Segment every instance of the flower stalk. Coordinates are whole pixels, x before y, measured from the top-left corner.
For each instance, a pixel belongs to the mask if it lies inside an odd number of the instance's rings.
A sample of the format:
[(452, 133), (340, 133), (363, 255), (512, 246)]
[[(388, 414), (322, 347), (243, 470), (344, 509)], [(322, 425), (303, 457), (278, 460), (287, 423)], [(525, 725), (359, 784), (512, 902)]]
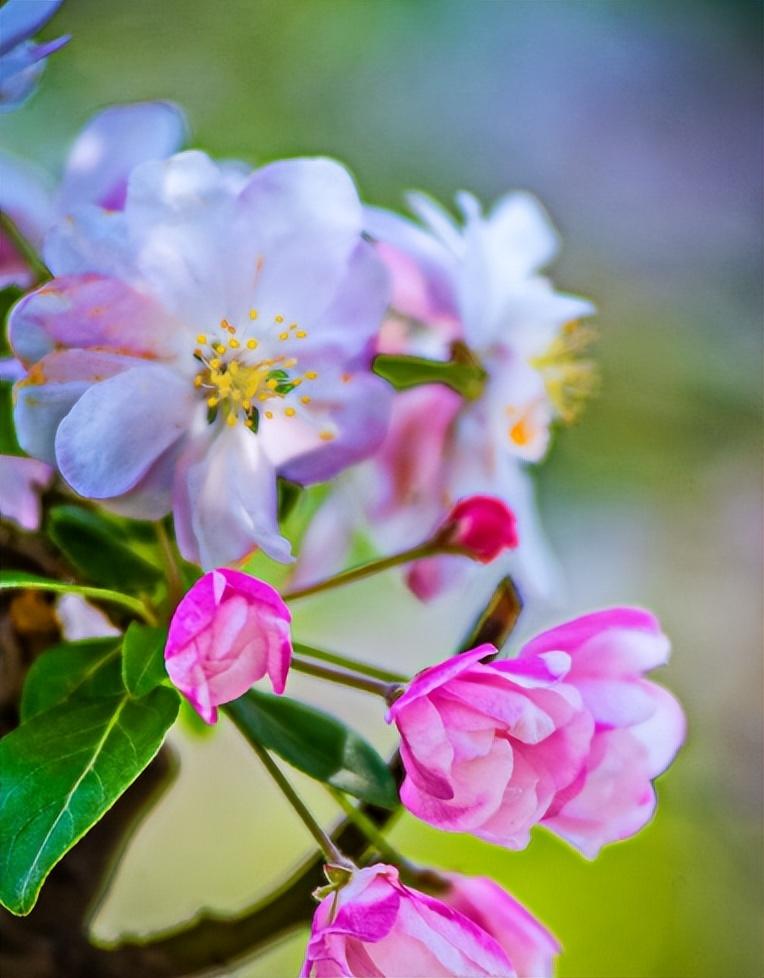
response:
[(424, 543), (389, 556), (376, 559), (346, 570), (314, 584), (284, 592), (282, 596), (287, 602), (303, 598), (354, 582), (385, 571), (399, 565), (407, 563), (442, 552), (442, 547), (436, 544), (431, 539)]
[(292, 648), (300, 654), (318, 660), (386, 682), (395, 683), (408, 683), (408, 677), (398, 673), (393, 672), (362, 662), (357, 661), (342, 655), (313, 647), (304, 643), (295, 641)]
[(401, 684), (397, 682), (387, 682), (367, 676), (362, 675), (299, 659), (293, 656), (291, 660), (291, 669), (309, 675), (342, 685), (372, 693), (380, 696), (390, 703), (396, 699), (401, 689)]
[(353, 863), (342, 853), (323, 829), (304, 803), (265, 748), (255, 742), (251, 742), (252, 746), (266, 769), (280, 789), (305, 826), (319, 846), (330, 864), (348, 870), (355, 868)]

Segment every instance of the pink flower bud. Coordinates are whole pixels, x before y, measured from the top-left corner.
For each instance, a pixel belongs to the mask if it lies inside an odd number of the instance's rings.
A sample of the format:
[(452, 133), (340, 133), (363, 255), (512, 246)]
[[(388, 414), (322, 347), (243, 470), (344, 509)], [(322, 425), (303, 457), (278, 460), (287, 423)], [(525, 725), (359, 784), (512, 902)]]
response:
[(467, 917), (496, 939), (504, 950), (519, 978), (553, 978), (555, 957), (560, 953), (559, 943), (521, 904), (492, 880), (485, 877), (466, 877), (456, 874), (446, 874), (451, 885), (448, 891), (439, 895), (444, 902)]
[(503, 550), (517, 548), (518, 540), (515, 515), (501, 499), (489, 496), (475, 495), (461, 500), (453, 507), (437, 536), (438, 541), (445, 546), (457, 548), (481, 563), (491, 563)]
[(165, 654), (167, 671), (172, 681), (207, 723), (216, 723), (218, 705), (238, 698), (267, 673), (276, 693), (283, 693), (292, 652), (290, 633), (291, 614), (276, 590), (268, 584), (242, 572), (222, 568), (206, 574), (188, 591), (178, 606), (171, 620)]
[(412, 978), (443, 978), (462, 975), (513, 978), (515, 971), (498, 941), (470, 918), (442, 901), (403, 885), (394, 866), (378, 864), (355, 872), (347, 884), (324, 898), (315, 912), (301, 978), (353, 978), (357, 976), (408, 976)]

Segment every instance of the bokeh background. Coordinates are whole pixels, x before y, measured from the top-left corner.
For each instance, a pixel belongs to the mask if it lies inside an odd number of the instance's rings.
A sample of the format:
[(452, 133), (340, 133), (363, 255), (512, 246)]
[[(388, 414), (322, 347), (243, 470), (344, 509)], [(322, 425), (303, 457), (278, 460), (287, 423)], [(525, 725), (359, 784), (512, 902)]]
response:
[[(487, 200), (512, 187), (530, 188), (543, 199), (564, 235), (564, 251), (554, 273), (561, 286), (593, 296), (600, 309), (602, 391), (577, 427), (561, 433), (538, 479), (542, 513), (568, 582), (556, 608), (529, 609), (522, 629), (614, 602), (642, 603), (657, 610), (674, 642), (674, 659), (662, 678), (686, 703), (690, 739), (672, 769), (659, 783), (660, 811), (646, 832), (589, 863), (541, 830), (523, 854), (505, 852), (400, 819), (392, 838), (418, 859), (494, 874), (558, 934), (566, 948), (558, 969), (561, 976), (760, 976), (762, 971), (761, 560), (761, 5), (751, 2), (591, 0), (146, 0), (69, 0), (47, 34), (70, 31), (75, 39), (51, 61), (39, 95), (20, 112), (0, 118), (2, 145), (56, 172), (71, 137), (94, 110), (114, 101), (165, 97), (185, 106), (194, 143), (215, 155), (257, 162), (288, 155), (326, 153), (348, 162), (367, 200), (395, 207), (404, 188), (421, 187), (446, 200), (465, 187)], [(180, 728), (173, 740), (183, 762), (180, 777), (140, 829), (93, 923), (101, 940), (170, 928), (205, 906), (226, 914), (253, 902), (308, 848), (307, 838), (232, 730), (225, 727), (204, 739)], [(407, 670), (448, 655), (491, 581), (482, 581), (460, 598), (421, 608), (392, 577), (301, 610), (296, 627), (301, 636)], [(295, 684), (292, 691), (339, 708), (382, 746), (393, 740), (362, 698)], [(295, 974), (305, 935), (299, 934), (260, 957), (219, 973), (247, 977)], [(330, 818), (333, 804), (308, 784), (315, 806)]]

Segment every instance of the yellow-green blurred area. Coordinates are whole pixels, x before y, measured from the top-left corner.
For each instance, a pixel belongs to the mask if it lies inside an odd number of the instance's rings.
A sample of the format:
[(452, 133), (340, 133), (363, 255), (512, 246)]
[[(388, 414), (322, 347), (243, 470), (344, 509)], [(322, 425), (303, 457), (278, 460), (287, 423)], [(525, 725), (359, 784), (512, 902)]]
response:
[[(658, 613), (674, 643), (673, 663), (658, 677), (681, 696), (689, 719), (688, 743), (659, 785), (658, 817), (640, 836), (588, 863), (542, 830), (522, 854), (502, 851), (401, 818), (391, 836), (414, 859), (494, 875), (548, 924), (564, 944), (561, 976), (736, 976), (754, 978), (762, 974), (761, 483), (761, 8), (758, 3), (498, 0), (69, 0), (46, 33), (71, 31), (73, 42), (52, 59), (38, 95), (22, 111), (0, 119), (2, 144), (55, 170), (71, 137), (94, 110), (113, 101), (169, 97), (187, 109), (194, 143), (217, 156), (257, 162), (288, 155), (326, 153), (347, 162), (367, 200), (397, 207), (404, 189), (420, 187), (447, 201), (461, 187), (487, 200), (516, 186), (539, 194), (563, 233), (564, 250), (553, 274), (562, 286), (592, 296), (599, 308), (602, 391), (575, 428), (561, 432), (539, 477), (542, 513), (568, 582), (556, 609), (529, 610), (522, 630), (614, 602), (647, 604)], [(180, 777), (138, 832), (93, 926), (103, 938), (168, 928), (204, 907), (231, 913), (262, 895), (308, 847), (307, 836), (234, 732), (225, 725), (208, 738), (174, 737), (182, 762)], [(491, 571), (467, 592), (422, 608), (390, 577), (308, 605), (295, 617), (298, 636), (400, 669), (416, 669), (450, 654), (491, 583)], [(293, 681), (290, 691), (340, 711), (382, 747), (394, 744), (377, 705), (358, 695)], [(297, 973), (303, 934), (220, 974), (284, 976)], [(336, 813), (329, 795), (295, 775), (322, 815)]]

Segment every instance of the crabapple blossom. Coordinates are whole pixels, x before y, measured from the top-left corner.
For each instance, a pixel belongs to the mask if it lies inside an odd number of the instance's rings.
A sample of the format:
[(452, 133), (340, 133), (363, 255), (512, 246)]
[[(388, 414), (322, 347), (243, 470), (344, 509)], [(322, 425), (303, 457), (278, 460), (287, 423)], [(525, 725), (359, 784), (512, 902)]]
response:
[(0, 9), (0, 113), (18, 108), (32, 93), (45, 67), (47, 57), (65, 45), (71, 38), (67, 35), (39, 45), (29, 39), (41, 30), (54, 15), (64, 0), (8, 0)]
[(655, 617), (647, 611), (625, 607), (589, 614), (540, 634), (523, 647), (517, 661), (531, 663), (555, 650), (564, 650), (570, 657), (570, 668), (563, 682), (577, 690), (594, 722), (594, 733), (585, 764), (576, 781), (556, 795), (542, 822), (593, 859), (603, 845), (632, 836), (650, 820), (657, 802), (651, 781), (668, 767), (685, 737), (685, 718), (679, 703), (666, 689), (645, 678), (645, 673), (668, 662), (670, 644)]
[[(86, 124), (75, 139), (68, 154), (59, 185), (52, 191), (47, 174), (38, 171), (27, 162), (0, 151), (0, 208), (9, 215), (31, 244), (40, 249), (47, 230), (77, 207), (87, 204), (97, 205), (110, 210), (120, 210), (124, 204), (128, 178), (133, 168), (141, 162), (162, 159), (177, 151), (185, 140), (186, 128), (184, 117), (180, 109), (168, 102), (152, 101), (111, 106), (95, 114)], [(12, 284), (25, 287), (34, 283), (33, 273), (7, 237), (0, 230), (0, 288)]]
[(650, 819), (656, 801), (651, 781), (667, 767), (684, 738), (684, 718), (678, 703), (667, 691), (644, 678), (644, 672), (666, 662), (670, 645), (654, 617), (638, 609), (618, 608), (581, 617), (542, 634), (526, 644), (515, 659), (482, 662), (496, 650), (485, 645), (420, 672), (390, 708), (387, 719), (396, 724), (401, 735), (401, 755), (406, 773), (400, 799), (414, 814), (444, 830), (468, 832), (514, 849), (528, 845), (530, 828), (538, 822), (555, 831), (592, 859), (605, 843), (632, 836)]
[(10, 341), (29, 373), (16, 387), (15, 419), (20, 443), (28, 453), (56, 465), (73, 490), (124, 514), (154, 520), (173, 509), (178, 542), (184, 556), (208, 569), (243, 558), (257, 546), (277, 560), (290, 560), (290, 547), (277, 528), (277, 475), (302, 483), (322, 481), (375, 450), (385, 431), (391, 393), (387, 385), (369, 372), (370, 346), (388, 301), (388, 276), (372, 248), (362, 237), (362, 211), (353, 182), (341, 165), (326, 159), (298, 159), (269, 164), (245, 178), (198, 152), (185, 152), (163, 161), (143, 163), (131, 172), (123, 211), (82, 206), (46, 236), (45, 259), (57, 277), (19, 302), (11, 314)]
[(283, 693), (291, 657), (290, 612), (274, 588), (262, 581), (241, 572), (222, 568), (206, 574), (194, 584), (178, 605), (171, 620), (165, 652), (165, 664), (171, 680), (208, 724), (216, 722), (218, 705), (238, 698), (257, 680), (267, 674), (276, 693)]
[[(547, 451), (553, 420), (573, 421), (596, 380), (591, 362), (579, 357), (593, 337), (591, 330), (578, 321), (595, 311), (589, 300), (556, 292), (539, 270), (554, 257), (558, 238), (545, 212), (532, 196), (518, 192), (501, 198), (486, 217), (471, 194), (458, 195), (465, 222), (460, 228), (447, 213), (423, 195), (410, 195), (409, 203), (423, 225), (377, 208), (366, 208), (366, 225), (393, 279), (391, 309), (380, 335), (379, 352), (414, 354), (442, 360), (450, 360), (454, 342), (466, 343), (487, 374), (482, 396), (467, 401), (448, 388), (437, 384), (406, 391), (396, 397), (389, 432), (379, 454), (350, 477), (362, 504), (349, 508), (345, 498), (327, 502), (320, 516), (323, 532), (307, 535), (298, 575), (302, 583), (314, 576), (316, 544), (332, 521), (336, 538), (348, 540), (360, 525), (386, 553), (402, 549), (440, 523), (445, 509), (464, 496), (482, 493), (503, 499), (517, 515), (521, 544), (505, 564), (524, 594), (549, 599), (557, 581), (556, 567), (540, 526), (526, 463), (539, 461)], [(444, 556), (425, 560), (408, 572), (408, 584), (420, 598), (430, 599), (469, 572), (466, 564)]]
[(401, 789), (401, 801), (413, 814), (443, 830), (472, 833), (489, 841), (517, 849), (527, 846), (531, 827), (541, 820), (557, 793), (573, 783), (585, 763), (594, 724), (576, 689), (559, 682), (569, 667), (569, 657), (562, 651), (537, 656), (531, 661), (506, 660), (484, 663), (480, 660), (495, 654), (493, 646), (483, 645), (418, 673), (388, 711), (388, 722), (394, 722), (401, 736), (401, 754), (406, 776)]
[(301, 978), (327, 978), (377, 975), (393, 978), (436, 978), (440, 976), (498, 976), (512, 978), (515, 972), (499, 941), (466, 915), (439, 899), (427, 895), (401, 883), (396, 869), (390, 865), (378, 864), (352, 872), (349, 882), (323, 898), (315, 913)]
[(469, 918), (497, 940), (504, 950), (519, 978), (552, 978), (554, 971), (554, 963), (561, 950), (559, 943), (522, 905), (492, 880), (486, 877), (467, 877), (457, 874), (444, 874), (449, 883), (449, 888), (438, 896), (441, 900)]

